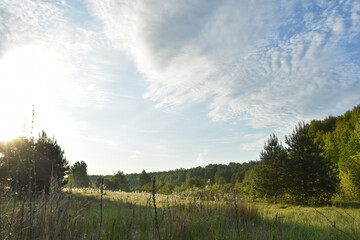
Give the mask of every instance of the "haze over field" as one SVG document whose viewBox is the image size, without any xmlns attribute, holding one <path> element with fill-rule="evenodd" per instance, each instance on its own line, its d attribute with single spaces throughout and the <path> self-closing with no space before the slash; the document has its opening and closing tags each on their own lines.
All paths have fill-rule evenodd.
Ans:
<svg viewBox="0 0 360 240">
<path fill-rule="evenodd" d="M 178 1 L 149 1 L 143 0 L 115 1 L 109 0 L 59 1 L 1 0 L 0 5 L 0 140 L 7 140 L 22 134 L 30 134 L 33 104 L 35 108 L 34 133 L 43 129 L 58 140 L 70 163 L 81 160 L 87 161 L 89 174 L 111 174 L 119 170 L 126 172 L 154 171 L 193 167 L 213 163 L 241 162 L 256 159 L 266 139 L 273 132 L 281 136 L 288 134 L 298 120 L 322 119 L 330 114 L 338 115 L 360 103 L 360 1 Z"/>
</svg>

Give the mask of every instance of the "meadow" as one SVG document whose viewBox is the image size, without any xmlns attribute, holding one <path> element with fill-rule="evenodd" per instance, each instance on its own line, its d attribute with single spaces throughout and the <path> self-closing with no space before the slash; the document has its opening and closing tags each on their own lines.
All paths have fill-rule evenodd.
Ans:
<svg viewBox="0 0 360 240">
<path fill-rule="evenodd" d="M 7 239 L 360 239 L 360 207 L 355 204 L 327 207 L 308 207 L 280 204 L 276 205 L 264 202 L 245 201 L 238 196 L 228 194 L 210 200 L 205 196 L 199 197 L 199 194 L 178 194 L 164 195 L 148 193 L 130 193 L 114 191 L 104 191 L 102 195 L 99 189 L 75 189 L 58 192 L 54 186 L 48 195 L 44 194 L 31 198 L 26 198 L 26 193 L 16 195 L 8 191 L 1 191 L 0 214 L 0 239 Z"/>
</svg>

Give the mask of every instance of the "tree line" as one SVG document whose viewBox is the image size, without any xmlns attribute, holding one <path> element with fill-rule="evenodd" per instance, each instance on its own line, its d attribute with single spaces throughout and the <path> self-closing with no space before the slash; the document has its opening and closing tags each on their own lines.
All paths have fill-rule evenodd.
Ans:
<svg viewBox="0 0 360 240">
<path fill-rule="evenodd" d="M 98 188 L 102 178 L 104 178 L 106 189 L 112 190 L 122 190 L 127 189 L 127 191 L 152 191 L 152 180 L 155 176 L 156 182 L 156 188 L 158 193 L 169 194 L 173 192 L 181 192 L 189 189 L 196 188 L 203 189 L 211 186 L 214 190 L 219 191 L 231 192 L 234 185 L 241 182 L 246 178 L 245 175 L 248 171 L 250 169 L 258 163 L 254 161 L 243 163 L 215 164 L 210 164 L 205 167 L 199 167 L 188 169 L 179 169 L 161 172 L 146 172 L 144 169 L 141 173 L 125 174 L 119 171 L 117 174 L 104 176 L 96 175 L 90 175 L 91 182 L 90 184 Z M 116 178 L 115 175 L 122 175 L 122 178 Z M 114 183 L 118 180 L 120 181 L 118 185 Z M 116 186 L 120 186 L 120 189 Z"/>
<path fill-rule="evenodd" d="M 360 105 L 342 115 L 336 117 L 330 116 L 322 120 L 314 120 L 307 124 L 301 122 L 296 125 L 291 133 L 286 136 L 284 146 L 279 140 L 277 136 L 272 134 L 265 143 L 259 157 L 259 161 L 252 161 L 244 163 L 214 164 L 188 169 L 178 169 L 170 171 L 148 173 L 144 171 L 138 174 L 123 174 L 123 183 L 128 191 L 151 191 L 151 179 L 155 177 L 157 185 L 158 192 L 165 193 L 179 192 L 194 188 L 202 189 L 210 191 L 233 192 L 254 197 L 263 197 L 271 199 L 276 203 L 281 199 L 294 202 L 298 202 L 307 205 L 311 203 L 325 203 L 331 201 L 334 197 L 343 200 L 360 200 Z M 111 176 L 107 176 L 108 181 L 115 180 Z M 91 176 L 95 179 L 100 176 Z"/>
<path fill-rule="evenodd" d="M 44 131 L 36 138 L 29 138 L 21 137 L 13 141 L 0 143 L 0 187 L 8 187 L 15 191 L 24 191 L 28 189 L 39 191 L 48 191 L 50 179 L 55 177 L 60 186 L 85 187 L 98 187 L 103 179 L 106 189 L 110 190 L 133 191 L 152 191 L 152 178 L 156 179 L 157 192 L 167 194 L 174 192 L 181 192 L 196 188 L 202 191 L 236 193 L 244 196 L 268 198 L 275 202 L 287 200 L 304 204 L 328 202 L 335 198 L 343 200 L 360 200 L 360 105 L 342 115 L 336 117 L 330 116 L 322 120 L 314 120 L 307 124 L 300 122 L 289 135 L 285 136 L 284 146 L 279 140 L 277 136 L 272 134 L 265 143 L 258 160 L 242 163 L 216 164 L 210 164 L 204 167 L 158 172 L 146 172 L 144 169 L 141 173 L 125 174 L 121 171 L 108 176 L 88 175 L 86 161 L 77 161 L 71 167 L 66 159 L 63 151 L 55 139 L 47 136 Z"/>
</svg>

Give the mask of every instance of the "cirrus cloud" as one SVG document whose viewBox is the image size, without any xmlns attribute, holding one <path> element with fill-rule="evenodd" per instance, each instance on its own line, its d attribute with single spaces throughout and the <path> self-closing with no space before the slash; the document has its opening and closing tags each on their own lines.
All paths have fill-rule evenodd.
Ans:
<svg viewBox="0 0 360 240">
<path fill-rule="evenodd" d="M 114 47 L 127 53 L 149 84 L 144 97 L 156 101 L 156 107 L 166 110 L 171 110 L 177 106 L 186 103 L 209 102 L 209 117 L 215 121 L 225 121 L 229 119 L 248 120 L 249 125 L 256 128 L 270 126 L 292 126 L 297 120 L 308 120 L 312 118 L 340 112 L 360 102 L 360 81 L 359 58 L 360 30 L 359 3 L 355 1 L 341 1 L 336 3 L 324 1 L 311 2 L 305 1 L 201 1 L 156 1 L 134 0 L 116 1 L 112 0 L 102 1 L 88 0 L 88 6 L 92 13 L 103 25 L 104 32 Z"/>
</svg>

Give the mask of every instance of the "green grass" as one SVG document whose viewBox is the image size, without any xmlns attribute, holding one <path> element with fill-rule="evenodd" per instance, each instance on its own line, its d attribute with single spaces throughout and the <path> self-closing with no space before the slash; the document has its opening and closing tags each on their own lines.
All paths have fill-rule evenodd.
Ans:
<svg viewBox="0 0 360 240">
<path fill-rule="evenodd" d="M 287 205 L 278 205 L 262 203 L 256 203 L 259 213 L 262 218 L 270 221 L 277 213 L 277 217 L 286 227 L 286 231 L 291 232 L 298 232 L 305 235 L 310 239 L 360 239 L 360 208 L 321 207 L 307 207 Z M 303 230 L 298 231 L 298 228 Z"/>
<path fill-rule="evenodd" d="M 82 190 L 73 189 L 72 193 L 65 193 L 51 192 L 49 196 L 40 196 L 31 200 L 7 194 L 1 194 L 0 239 L 360 239 L 360 210 L 357 205 L 342 207 L 305 207 L 281 204 L 277 205 L 261 202 L 244 202 L 236 200 L 236 204 L 233 196 L 227 196 L 220 200 L 203 200 L 190 194 L 156 195 L 157 212 L 160 236 L 155 225 L 155 214 L 150 193 L 129 193 L 105 191 L 103 205 L 103 223 L 100 227 L 100 191 L 92 189 Z"/>
<path fill-rule="evenodd" d="M 172 195 L 157 195 L 156 198 L 158 207 L 160 207 L 160 224 L 162 232 L 170 239 L 174 236 L 181 236 L 173 233 L 183 232 L 189 239 L 225 239 L 239 238 L 244 239 L 360 239 L 360 208 L 350 206 L 346 208 L 338 207 L 306 207 L 280 204 L 276 205 L 262 202 L 246 203 L 239 203 L 237 204 L 246 209 L 239 210 L 240 227 L 236 227 L 237 219 L 235 208 L 234 201 L 204 201 L 188 195 L 183 195 L 176 194 Z M 136 205 L 136 210 L 140 215 L 135 215 L 135 219 L 147 220 L 147 223 L 141 224 L 152 224 L 153 215 L 149 207 L 150 197 L 150 193 L 130 193 L 106 191 L 104 198 L 107 200 L 104 209 L 108 208 L 113 215 L 104 214 L 104 218 L 111 218 L 115 219 L 121 216 L 114 214 L 116 204 L 120 205 Z M 81 190 L 73 192 L 82 196 L 93 196 L 94 202 L 99 195 L 99 191 L 86 191 Z M 172 222 L 177 226 L 184 226 L 180 229 L 173 229 Z M 125 210 L 117 211 L 129 216 L 125 206 Z M 252 211 L 252 217 L 241 216 L 247 214 Z M 94 209 L 89 212 L 95 213 L 98 210 Z M 170 236 L 165 234 L 171 232 Z M 170 221 L 163 221 L 167 218 Z"/>
</svg>

